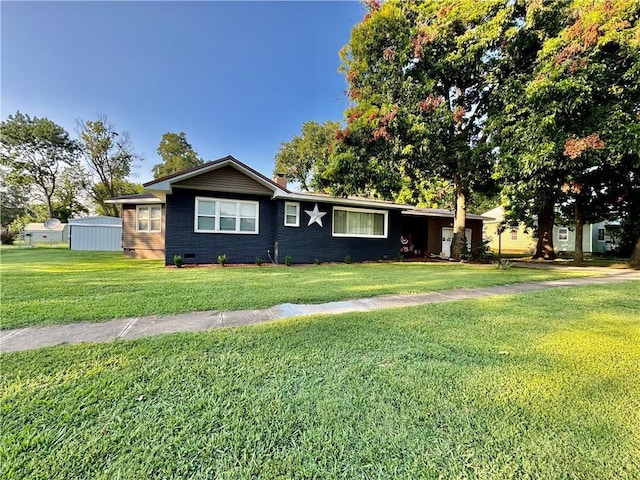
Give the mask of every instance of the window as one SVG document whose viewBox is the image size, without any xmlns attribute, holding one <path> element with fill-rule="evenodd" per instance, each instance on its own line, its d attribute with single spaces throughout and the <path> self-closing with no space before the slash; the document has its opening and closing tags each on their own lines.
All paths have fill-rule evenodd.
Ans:
<svg viewBox="0 0 640 480">
<path fill-rule="evenodd" d="M 517 241 L 518 239 L 518 232 L 517 228 L 512 228 L 510 231 L 510 239 L 513 241 Z"/>
<path fill-rule="evenodd" d="M 383 211 L 338 207 L 334 207 L 333 212 L 333 236 L 360 237 L 387 238 L 387 221 L 388 211 Z"/>
<path fill-rule="evenodd" d="M 292 202 L 285 202 L 284 225 L 292 227 L 299 227 L 299 220 L 300 204 Z"/>
<path fill-rule="evenodd" d="M 195 211 L 195 232 L 206 233 L 238 233 L 255 234 L 259 233 L 259 203 L 255 201 L 241 201 L 211 198 L 197 197 Z"/>
<path fill-rule="evenodd" d="M 558 231 L 558 240 L 561 241 L 567 241 L 568 239 L 568 228 L 559 228 Z"/>
<path fill-rule="evenodd" d="M 605 229 L 603 228 L 598 228 L 598 233 L 597 240 L 603 242 L 605 241 Z"/>
<path fill-rule="evenodd" d="M 161 225 L 162 211 L 161 206 L 137 206 L 136 211 L 136 216 L 137 220 L 136 222 L 137 232 L 161 232 Z"/>
</svg>

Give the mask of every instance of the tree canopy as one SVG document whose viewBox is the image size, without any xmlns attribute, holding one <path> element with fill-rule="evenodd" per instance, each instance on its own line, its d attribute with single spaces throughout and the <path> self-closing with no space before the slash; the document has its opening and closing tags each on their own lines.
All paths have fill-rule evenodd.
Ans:
<svg viewBox="0 0 640 480">
<path fill-rule="evenodd" d="M 327 166 L 332 146 L 336 133 L 340 127 L 340 123 L 328 121 L 323 124 L 310 121 L 304 123 L 300 134 L 293 137 L 291 141 L 282 143 L 276 156 L 274 174 L 284 174 L 288 181 L 298 183 L 302 189 L 307 191 L 311 190 L 320 191 L 325 190 L 326 186 L 323 180 L 323 174 Z"/>
<path fill-rule="evenodd" d="M 162 138 L 157 150 L 158 155 L 163 159 L 162 163 L 154 165 L 152 169 L 154 178 L 160 178 L 187 169 L 200 165 L 204 162 L 193 149 L 191 145 L 187 140 L 185 132 L 175 133 L 167 132 L 162 135 Z"/>
<path fill-rule="evenodd" d="M 455 208 L 453 256 L 459 258 L 466 244 L 465 235 L 467 200 L 471 189 L 481 189 L 486 179 L 490 177 L 490 159 L 484 128 L 490 98 L 501 77 L 504 60 L 503 49 L 515 36 L 524 11 L 520 3 L 507 0 L 467 1 L 410 1 L 390 0 L 382 4 L 371 1 L 365 19 L 353 29 L 350 42 L 342 52 L 343 70 L 346 74 L 352 104 L 346 112 L 346 127 L 337 133 L 338 141 L 325 176 L 331 181 L 335 194 L 356 192 L 388 198 L 396 196 L 407 177 L 415 190 L 434 177 L 450 179 L 455 191 Z"/>
<path fill-rule="evenodd" d="M 65 169 L 78 166 L 78 145 L 61 126 L 46 118 L 32 117 L 19 111 L 0 124 L 0 136 L 2 140 L 0 150 L 0 160 L 5 173 L 5 182 L 13 187 L 15 191 L 22 190 L 21 196 L 27 192 L 46 206 L 46 212 L 49 217 L 54 217 L 54 197 L 61 187 L 61 175 Z"/>
<path fill-rule="evenodd" d="M 549 6 L 537 5 L 530 7 L 528 19 L 523 26 L 521 37 L 531 39 L 537 48 L 528 50 L 531 67 L 512 73 L 499 88 L 494 110 L 490 116 L 495 143 L 499 152 L 496 173 L 504 183 L 504 193 L 514 219 L 533 223 L 535 214 L 542 231 L 551 231 L 556 206 L 576 228 L 575 260 L 582 262 L 582 224 L 627 215 L 632 211 L 639 212 L 638 200 L 639 182 L 640 123 L 638 116 L 640 109 L 640 36 L 637 23 L 640 7 L 637 2 L 627 0 L 596 2 L 584 0 L 569 2 L 552 2 Z M 551 251 L 552 247 L 538 244 L 540 248 Z"/>
<path fill-rule="evenodd" d="M 126 179 L 131 172 L 133 163 L 140 158 L 134 151 L 128 132 L 117 132 L 114 125 L 109 121 L 105 115 L 100 115 L 98 119 L 93 121 L 78 121 L 78 128 L 79 139 L 88 170 L 89 183 L 88 190 L 98 209 L 108 215 L 118 216 L 118 207 L 104 202 L 108 198 L 127 194 L 123 186 L 127 184 Z"/>
</svg>

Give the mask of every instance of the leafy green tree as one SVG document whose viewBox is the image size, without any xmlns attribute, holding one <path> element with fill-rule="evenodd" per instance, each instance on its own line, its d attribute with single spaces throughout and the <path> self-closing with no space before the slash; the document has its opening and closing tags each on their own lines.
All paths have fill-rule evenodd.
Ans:
<svg viewBox="0 0 640 480">
<path fill-rule="evenodd" d="M 187 169 L 203 164 L 203 161 L 193 149 L 187 140 L 184 132 L 176 133 L 167 132 L 163 135 L 157 150 L 158 155 L 162 158 L 163 162 L 153 166 L 152 171 L 155 178 L 160 178 Z"/>
<path fill-rule="evenodd" d="M 347 78 L 352 105 L 346 112 L 346 128 L 337 133 L 338 141 L 325 175 L 336 194 L 356 192 L 394 198 L 407 176 L 416 187 L 434 177 L 449 179 L 454 187 L 455 208 L 453 256 L 458 259 L 466 246 L 465 235 L 467 203 L 470 191 L 481 186 L 490 174 L 489 152 L 484 127 L 490 98 L 501 77 L 505 59 L 503 51 L 515 37 L 525 13 L 521 3 L 507 0 L 467 1 L 410 1 L 390 0 L 382 4 L 372 1 L 365 19 L 353 29 L 350 42 L 342 52 L 343 68 Z"/>
<path fill-rule="evenodd" d="M 302 189 L 307 191 L 312 190 L 320 191 L 326 189 L 322 177 L 323 173 L 326 168 L 335 136 L 340 127 L 338 122 L 327 121 L 323 125 L 309 120 L 303 124 L 300 136 L 294 136 L 291 141 L 282 143 L 276 156 L 274 174 L 284 174 L 288 181 L 298 183 Z"/>
<path fill-rule="evenodd" d="M 0 161 L 5 171 L 5 182 L 14 188 L 30 194 L 33 200 L 40 201 L 45 205 L 49 217 L 54 217 L 54 198 L 59 188 L 62 173 L 66 167 L 78 168 L 78 145 L 61 126 L 46 118 L 31 117 L 18 111 L 15 115 L 9 115 L 7 119 L 0 124 L 0 136 L 2 140 L 0 147 Z"/>
<path fill-rule="evenodd" d="M 121 180 L 117 180 L 113 189 L 119 193 L 115 196 L 122 196 L 138 194 L 144 192 L 144 188 L 142 184 Z M 95 184 L 91 187 L 93 198 L 100 198 L 105 199 L 111 197 L 104 183 L 100 182 Z M 95 210 L 98 215 L 114 216 L 113 211 L 114 213 L 113 205 L 102 203 L 96 205 Z"/>
<path fill-rule="evenodd" d="M 142 158 L 133 151 L 133 145 L 128 132 L 117 132 L 114 125 L 109 121 L 105 115 L 100 115 L 97 121 L 79 121 L 77 127 L 79 139 L 88 170 L 88 178 L 87 191 L 94 201 L 97 210 L 111 216 L 118 216 L 118 206 L 105 203 L 107 198 L 120 196 L 124 194 L 123 187 L 135 161 Z"/>
<path fill-rule="evenodd" d="M 492 118 L 496 141 L 499 147 L 498 173 L 506 183 L 504 192 L 516 217 L 532 218 L 536 207 L 539 213 L 539 233 L 550 231 L 556 206 L 560 207 L 559 211 L 572 220 L 576 231 L 575 262 L 583 262 L 582 235 L 584 223 L 622 215 L 627 211 L 637 211 L 640 169 L 640 127 L 638 119 L 640 101 L 640 38 L 637 22 L 640 12 L 640 4 L 630 0 L 595 2 L 587 0 L 575 0 L 571 2 L 551 2 L 555 9 L 539 4 L 530 6 L 530 19 L 542 18 L 546 21 L 536 24 L 534 20 L 523 27 L 523 38 L 542 39 L 536 49 L 528 49 L 532 69 L 520 75 L 513 75 L 501 86 L 495 114 Z M 542 254 L 540 242 L 537 254 Z"/>
</svg>

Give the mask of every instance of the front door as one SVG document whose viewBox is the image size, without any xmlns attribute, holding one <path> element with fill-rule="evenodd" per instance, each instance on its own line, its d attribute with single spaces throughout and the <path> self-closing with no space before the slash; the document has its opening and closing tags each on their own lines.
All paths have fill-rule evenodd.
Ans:
<svg viewBox="0 0 640 480">
<path fill-rule="evenodd" d="M 451 255 L 451 247 L 453 240 L 453 228 L 447 227 L 442 227 L 442 251 L 444 258 L 449 258 Z M 468 250 L 471 251 L 471 246 L 472 230 L 468 228 L 465 231 L 465 235 L 466 237 Z"/>
</svg>

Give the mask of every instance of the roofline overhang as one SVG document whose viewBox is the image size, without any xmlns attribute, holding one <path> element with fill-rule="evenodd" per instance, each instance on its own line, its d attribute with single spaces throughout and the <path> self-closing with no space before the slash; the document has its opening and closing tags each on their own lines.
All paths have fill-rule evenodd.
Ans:
<svg viewBox="0 0 640 480">
<path fill-rule="evenodd" d="M 454 212 L 443 212 L 435 211 L 431 212 L 418 209 L 408 209 L 402 212 L 403 215 L 412 216 L 418 216 L 444 218 L 454 218 Z M 469 220 L 481 220 L 485 221 L 494 220 L 493 218 L 475 214 L 466 214 L 466 218 Z"/>
<path fill-rule="evenodd" d="M 388 202 L 365 199 L 353 198 L 345 197 L 345 198 L 294 192 L 285 192 L 284 194 L 280 193 L 274 194 L 273 199 L 280 199 L 292 201 L 300 201 L 335 204 L 382 209 L 397 210 L 406 210 L 416 208 L 410 205 L 399 204 Z"/>
<path fill-rule="evenodd" d="M 159 198 L 129 198 L 123 197 L 125 198 L 118 198 L 108 199 L 104 201 L 104 203 L 111 204 L 131 204 L 135 205 L 152 204 L 161 204 L 165 202 Z"/>
</svg>

